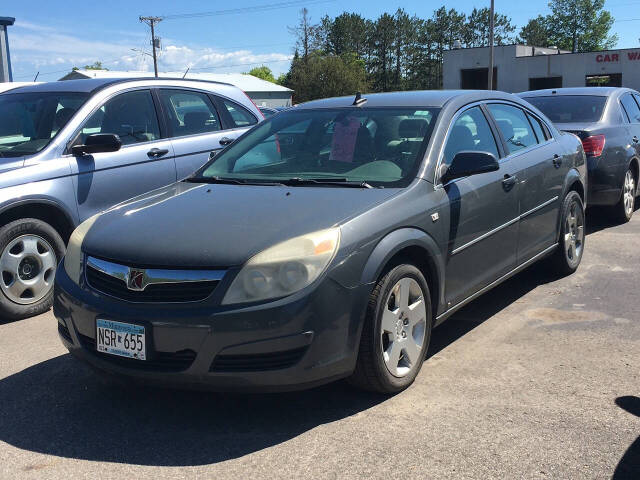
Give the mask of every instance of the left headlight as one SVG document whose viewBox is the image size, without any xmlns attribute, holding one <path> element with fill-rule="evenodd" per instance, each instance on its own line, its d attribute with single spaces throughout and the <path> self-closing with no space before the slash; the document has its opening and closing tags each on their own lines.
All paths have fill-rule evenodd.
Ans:
<svg viewBox="0 0 640 480">
<path fill-rule="evenodd" d="M 333 258 L 339 246 L 340 232 L 338 228 L 332 228 L 297 237 L 283 242 L 267 249 L 251 258 L 243 267 L 229 288 L 222 302 L 225 305 L 238 303 L 259 301 L 289 295 L 306 287 L 318 278 L 325 270 Z"/>
<path fill-rule="evenodd" d="M 74 283 L 79 284 L 81 274 L 82 260 L 82 253 L 81 249 L 84 238 L 86 234 L 93 224 L 99 215 L 100 214 L 96 214 L 79 225 L 73 232 L 68 243 L 64 260 L 64 267 L 67 274 Z"/>
</svg>

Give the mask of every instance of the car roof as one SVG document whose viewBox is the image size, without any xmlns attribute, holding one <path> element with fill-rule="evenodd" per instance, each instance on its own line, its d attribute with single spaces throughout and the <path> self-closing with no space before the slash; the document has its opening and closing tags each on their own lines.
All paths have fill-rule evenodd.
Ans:
<svg viewBox="0 0 640 480">
<path fill-rule="evenodd" d="M 483 90 L 426 90 L 424 91 L 412 91 L 366 94 L 362 94 L 361 98 L 367 100 L 363 107 L 414 107 L 418 106 L 433 107 L 442 107 L 453 99 L 469 102 L 494 99 L 516 100 L 521 101 L 518 97 L 504 92 Z M 352 106 L 356 97 L 354 94 L 349 96 L 338 97 L 307 102 L 296 106 L 296 109 L 321 108 L 340 108 Z"/>
<path fill-rule="evenodd" d="M 599 96 L 609 96 L 628 91 L 638 93 L 631 89 L 623 87 L 566 87 L 564 88 L 560 88 L 526 91 L 517 94 L 521 97 L 551 96 L 558 95 L 576 95 Z"/>
<path fill-rule="evenodd" d="M 221 82 L 175 78 L 169 78 L 163 77 L 159 78 L 153 77 L 147 77 L 135 78 L 129 77 L 127 78 L 103 78 L 81 79 L 58 81 L 42 83 L 20 87 L 6 92 L 7 94 L 22 93 L 57 92 L 75 92 L 92 93 L 115 84 L 125 83 L 162 81 L 163 82 L 174 80 L 182 82 L 211 84 L 215 84 L 227 86 L 233 85 Z"/>
</svg>

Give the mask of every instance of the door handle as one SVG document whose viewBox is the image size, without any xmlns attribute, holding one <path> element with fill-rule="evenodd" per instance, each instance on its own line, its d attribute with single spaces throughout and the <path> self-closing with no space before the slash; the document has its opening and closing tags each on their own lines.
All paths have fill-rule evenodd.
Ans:
<svg viewBox="0 0 640 480">
<path fill-rule="evenodd" d="M 223 146 L 225 146 L 230 144 L 235 140 L 233 139 L 228 137 L 224 137 L 219 140 L 219 144 Z"/>
<path fill-rule="evenodd" d="M 147 152 L 147 155 L 151 158 L 156 158 L 161 157 L 165 155 L 170 151 L 166 149 L 153 148 Z"/>
<path fill-rule="evenodd" d="M 633 140 L 634 143 L 638 143 L 639 141 L 638 137 L 637 136 L 633 136 L 632 140 Z"/>
<path fill-rule="evenodd" d="M 562 164 L 562 157 L 557 154 L 554 154 L 553 159 L 553 164 L 556 168 L 560 168 Z"/>
<path fill-rule="evenodd" d="M 506 191 L 510 191 L 516 184 L 518 180 L 517 176 L 513 175 L 509 175 L 507 173 L 502 181 L 503 187 Z"/>
</svg>

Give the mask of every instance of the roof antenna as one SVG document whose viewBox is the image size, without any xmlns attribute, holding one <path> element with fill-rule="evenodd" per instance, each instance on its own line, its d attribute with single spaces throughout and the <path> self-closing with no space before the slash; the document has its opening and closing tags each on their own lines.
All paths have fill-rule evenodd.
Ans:
<svg viewBox="0 0 640 480">
<path fill-rule="evenodd" d="M 367 102 L 367 100 L 366 98 L 362 98 L 361 93 L 362 92 L 357 92 L 355 96 L 355 99 L 352 105 L 355 106 L 359 106 Z"/>
<path fill-rule="evenodd" d="M 38 77 L 40 72 L 38 71 L 34 78 L 33 82 L 37 82 L 36 81 Z"/>
<path fill-rule="evenodd" d="M 189 71 L 190 69 L 190 65 L 186 70 L 182 77 L 182 79 L 184 79 Z"/>
</svg>

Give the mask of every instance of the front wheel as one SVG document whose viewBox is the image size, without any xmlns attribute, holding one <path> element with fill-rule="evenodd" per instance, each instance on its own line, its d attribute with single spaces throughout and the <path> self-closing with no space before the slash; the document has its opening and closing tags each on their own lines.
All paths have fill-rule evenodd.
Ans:
<svg viewBox="0 0 640 480">
<path fill-rule="evenodd" d="M 552 266 L 560 276 L 565 276 L 574 273 L 577 269 L 580 263 L 584 251 L 585 237 L 585 219 L 584 206 L 580 195 L 574 191 L 570 191 L 564 199 L 561 212 L 562 215 L 560 224 L 561 228 L 558 248 L 551 260 Z"/>
<path fill-rule="evenodd" d="M 362 334 L 356 368 L 349 380 L 353 385 L 368 390 L 387 394 L 400 392 L 412 384 L 420 370 L 429 344 L 432 327 L 432 312 L 429 288 L 423 275 L 415 266 L 408 264 L 401 264 L 391 270 L 379 280 L 371 294 Z"/>
<path fill-rule="evenodd" d="M 633 172 L 630 167 L 626 173 L 624 178 L 621 197 L 618 203 L 614 208 L 614 214 L 619 223 L 626 223 L 630 221 L 633 215 L 635 209 L 636 187 L 636 180 Z"/>
</svg>

